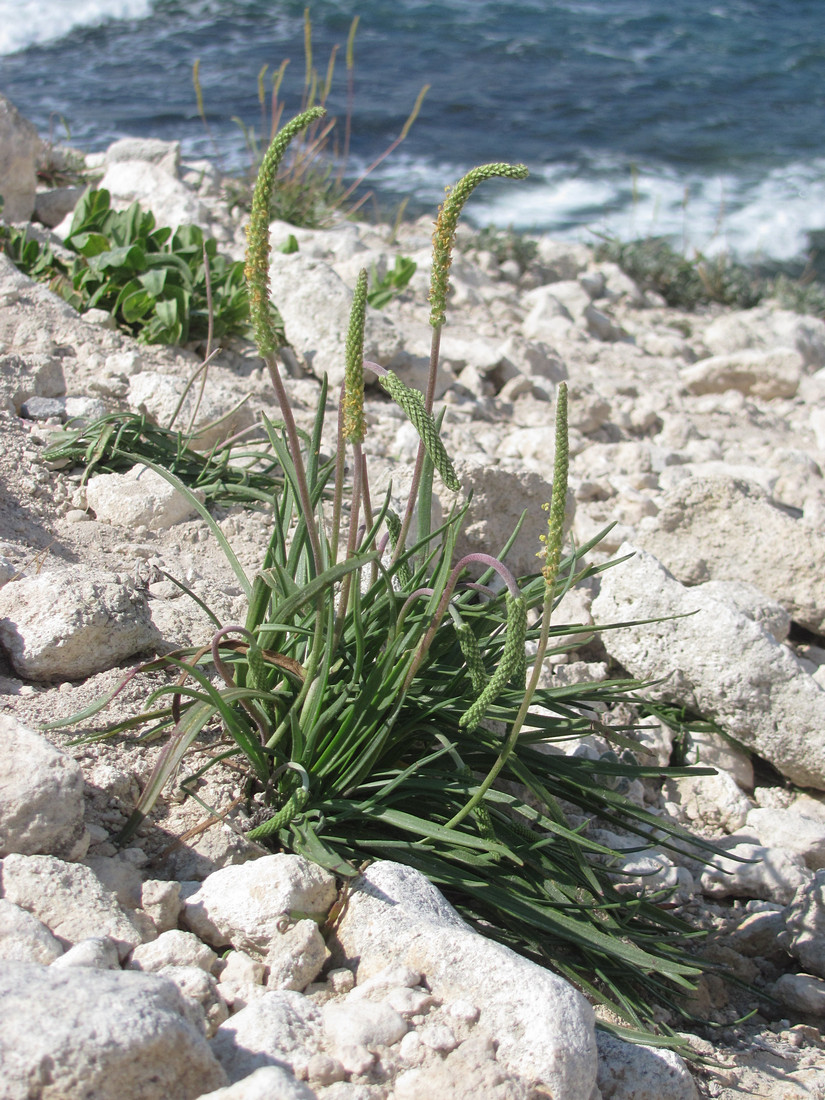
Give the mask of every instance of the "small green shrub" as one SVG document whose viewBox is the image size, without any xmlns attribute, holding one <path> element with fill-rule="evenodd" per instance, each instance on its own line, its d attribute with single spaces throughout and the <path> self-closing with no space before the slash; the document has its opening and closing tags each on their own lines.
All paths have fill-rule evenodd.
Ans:
<svg viewBox="0 0 825 1100">
<path fill-rule="evenodd" d="M 570 650 L 569 636 L 582 628 L 552 623 L 553 610 L 571 585 L 599 571 L 584 560 L 597 540 L 562 556 L 568 464 L 566 383 L 558 387 L 552 496 L 535 575 L 516 579 L 506 565 L 508 545 L 458 556 L 456 547 L 468 504 L 458 498 L 437 530 L 429 523 L 435 476 L 451 491 L 460 487 L 432 410 L 457 220 L 473 189 L 491 177 L 524 178 L 524 167 L 493 163 L 473 170 L 450 190 L 436 221 L 430 294 L 431 370 L 424 394 L 375 363 L 368 364 L 422 438 L 404 515 L 393 513 L 390 493 L 374 503 L 369 492 L 363 349 L 368 274 L 360 272 L 348 330 L 336 454 L 329 462 L 320 458 L 327 389 L 323 386 L 309 438 L 298 433 L 279 367 L 280 334 L 273 329 L 268 293 L 270 193 L 288 143 L 319 117 L 317 109 L 299 115 L 278 134 L 264 158 L 253 200 L 246 269 L 253 329 L 280 405 L 282 425 L 263 420 L 284 484 L 270 493 L 272 533 L 259 573 L 248 577 L 207 508 L 190 498 L 226 555 L 248 602 L 244 623 L 219 623 L 207 647 L 168 654 L 143 668 L 179 670 L 180 677 L 154 690 L 139 715 L 98 735 L 142 727 L 144 738 L 168 735 L 165 746 L 122 838 L 132 835 L 203 732 L 211 733 L 210 757 L 180 784 L 186 793 L 207 768 L 229 758 L 242 769 L 250 838 L 272 849 L 297 852 L 349 879 L 364 861 L 390 857 L 427 873 L 478 929 L 566 976 L 634 1028 L 654 1027 L 657 1002 L 680 1012 L 703 967 L 685 953 L 690 930 L 665 904 L 667 891 L 630 898 L 617 887 L 616 854 L 587 835 L 589 819 L 638 835 L 640 848 L 651 842 L 695 854 L 703 844 L 627 798 L 630 779 L 698 772 L 638 765 L 631 737 L 599 720 L 607 706 L 634 699 L 638 684 L 622 681 L 539 687 L 545 656 Z M 596 760 L 555 751 L 552 742 L 590 734 L 594 725 L 616 747 Z M 186 491 L 179 477 L 150 461 L 171 483 Z M 109 699 L 70 720 L 85 722 Z"/>
<path fill-rule="evenodd" d="M 79 201 L 64 248 L 75 255 L 71 260 L 27 237 L 26 231 L 0 227 L 0 247 L 23 272 L 44 282 L 82 312 L 97 307 L 112 313 L 120 327 L 146 344 L 175 344 L 207 338 L 210 316 L 206 280 L 211 288 L 213 336 L 248 333 L 248 301 L 242 262 L 233 262 L 218 252 L 217 243 L 195 226 L 157 227 L 154 216 L 136 203 L 121 213 L 112 209 L 108 191 L 90 189 Z"/>
<path fill-rule="evenodd" d="M 538 246 L 536 241 L 511 229 L 503 230 L 493 225 L 482 227 L 474 236 L 469 248 L 474 251 L 490 251 L 499 262 L 516 261 L 522 274 L 537 257 Z"/>
<path fill-rule="evenodd" d="M 374 266 L 372 272 L 372 286 L 367 295 L 367 301 L 373 308 L 381 309 L 406 288 L 417 269 L 417 264 L 411 258 L 396 256 L 394 268 L 387 271 L 382 279 L 378 279 Z"/>
<path fill-rule="evenodd" d="M 783 273 L 776 275 L 763 273 L 760 269 L 733 262 L 725 255 L 707 258 L 700 254 L 691 260 L 677 252 L 665 237 L 651 237 L 623 243 L 616 239 L 605 239 L 596 247 L 596 259 L 614 261 L 645 290 L 653 290 L 662 295 L 668 305 L 689 310 L 711 302 L 748 310 L 768 298 L 776 299 L 783 308 L 825 317 L 825 286 L 814 279 L 795 279 Z"/>
<path fill-rule="evenodd" d="M 354 47 L 360 16 L 355 16 L 351 23 L 344 49 L 347 108 L 343 126 L 325 114 L 314 117 L 290 147 L 279 168 L 278 185 L 270 195 L 270 217 L 307 228 L 321 228 L 330 225 L 337 215 L 352 216 L 372 195 L 368 192 L 355 197 L 365 180 L 406 138 L 419 112 L 430 85 L 423 85 L 410 113 L 397 138 L 351 183 L 344 182 L 349 163 L 354 95 Z M 285 58 L 271 76 L 271 88 L 267 90 L 266 79 L 269 66 L 265 64 L 258 73 L 257 90 L 260 107 L 260 134 L 252 127 L 235 118 L 243 133 L 249 157 L 249 171 L 242 177 L 227 177 L 226 187 L 230 205 L 249 211 L 254 187 L 267 145 L 276 137 L 285 109 L 285 102 L 279 97 L 290 60 Z M 339 45 L 333 45 L 325 70 L 319 72 L 315 64 L 312 23 L 308 6 L 304 11 L 304 75 L 300 98 L 303 112 L 318 106 L 325 110 L 335 80 Z M 207 134 L 211 135 L 200 78 L 198 60 L 193 64 L 193 81 L 199 114 Z M 212 138 L 218 161 L 221 157 Z"/>
</svg>

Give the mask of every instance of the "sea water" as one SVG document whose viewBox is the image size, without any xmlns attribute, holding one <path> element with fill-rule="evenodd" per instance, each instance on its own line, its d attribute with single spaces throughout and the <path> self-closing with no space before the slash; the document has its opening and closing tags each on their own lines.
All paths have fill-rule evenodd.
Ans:
<svg viewBox="0 0 825 1100">
<path fill-rule="evenodd" d="M 805 252 L 808 232 L 825 228 L 825 13 L 820 0 L 725 0 L 668 4 L 658 0 L 449 0 L 316 0 L 310 3 L 314 65 L 323 77 L 333 48 L 339 47 L 328 107 L 343 121 L 349 100 L 343 49 L 353 16 L 361 16 L 354 49 L 351 150 L 346 172 L 352 179 L 397 137 L 423 83 L 431 86 L 409 138 L 369 178 L 377 203 L 388 217 L 401 197 L 411 195 L 413 211 L 434 210 L 447 185 L 476 163 L 500 160 L 526 163 L 532 175 L 527 183 L 486 186 L 472 198 L 466 213 L 477 222 L 589 241 L 599 232 L 621 236 L 668 235 L 678 247 L 712 253 L 726 250 L 745 258 L 789 258 Z M 288 116 L 299 109 L 305 76 L 303 0 L 0 0 L 0 88 L 42 131 L 92 152 L 127 134 L 179 139 L 188 155 L 217 157 L 225 169 L 240 170 L 249 163 L 243 128 L 265 131 L 257 91 L 258 73 L 266 65 L 265 84 L 284 59 L 289 59 L 282 90 Z M 210 134 L 199 117 L 191 74 L 197 59 Z"/>
</svg>

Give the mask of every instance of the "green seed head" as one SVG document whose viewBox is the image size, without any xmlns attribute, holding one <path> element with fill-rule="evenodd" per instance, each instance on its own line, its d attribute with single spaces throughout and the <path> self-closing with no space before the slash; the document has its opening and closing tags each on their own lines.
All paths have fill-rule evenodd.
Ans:
<svg viewBox="0 0 825 1100">
<path fill-rule="evenodd" d="M 547 534 L 539 536 L 544 548 L 536 555 L 545 559 L 542 571 L 548 589 L 552 589 L 558 572 L 562 547 L 568 480 L 569 452 L 568 445 L 568 421 L 567 414 L 568 398 L 567 383 L 561 382 L 558 387 L 557 396 L 555 443 L 555 455 L 552 494 L 551 502 L 542 506 L 548 513 L 548 525 Z"/>
<path fill-rule="evenodd" d="M 426 452 L 448 489 L 456 493 L 462 487 L 439 433 L 434 418 L 426 411 L 424 398 L 420 391 L 408 387 L 391 369 L 378 379 L 382 386 L 403 410 L 415 428 L 424 445 Z"/>
<path fill-rule="evenodd" d="M 475 187 L 484 180 L 495 177 L 522 179 L 529 175 L 525 165 L 513 165 L 505 163 L 492 163 L 474 168 L 452 188 L 447 188 L 447 197 L 439 209 L 433 237 L 433 259 L 429 300 L 431 305 L 430 324 L 435 328 L 440 328 L 445 322 L 446 303 L 449 286 L 449 272 L 458 219 L 464 204 Z"/>
<path fill-rule="evenodd" d="M 346 362 L 344 392 L 343 423 L 343 439 L 358 443 L 362 443 L 366 433 L 366 422 L 364 412 L 363 348 L 364 340 L 365 315 L 367 302 L 367 273 L 363 268 L 359 274 L 351 309 L 345 351 Z"/>
<path fill-rule="evenodd" d="M 249 224 L 247 230 L 247 246 L 245 272 L 249 296 L 250 317 L 257 346 L 262 357 L 271 354 L 282 345 L 273 323 L 269 291 L 269 273 L 268 269 L 270 248 L 269 231 L 271 197 L 278 169 L 287 147 L 292 139 L 315 120 L 323 116 L 324 108 L 314 107 L 297 116 L 276 135 L 265 154 L 259 170 L 254 190 Z"/>
</svg>

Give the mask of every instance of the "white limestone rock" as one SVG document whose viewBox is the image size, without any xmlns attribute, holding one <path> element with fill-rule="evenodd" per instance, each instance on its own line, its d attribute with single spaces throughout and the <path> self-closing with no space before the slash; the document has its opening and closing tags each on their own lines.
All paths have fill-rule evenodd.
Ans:
<svg viewBox="0 0 825 1100">
<path fill-rule="evenodd" d="M 45 737 L 29 729 L 11 716 L 0 714 L 0 858 L 15 853 L 26 855 L 49 854 L 72 861 L 82 859 L 88 849 L 90 839 L 84 823 L 84 779 L 79 765 L 68 755 L 52 745 Z"/>
<path fill-rule="evenodd" d="M 187 1019 L 187 1006 L 173 983 L 153 975 L 84 969 L 65 970 L 7 962 L 0 969 L 0 1047 L 3 1053 L 3 1096 L 9 1100 L 28 1100 L 34 1095 L 52 1095 L 63 1100 L 154 1100 L 161 1097 L 192 1100 L 227 1083 L 225 1076 L 204 1038 Z"/>
<path fill-rule="evenodd" d="M 700 885 L 703 893 L 713 898 L 730 897 L 758 898 L 782 904 L 788 903 L 798 889 L 810 879 L 811 875 L 800 856 L 787 853 L 778 847 L 763 847 L 752 843 L 739 842 L 729 846 L 725 844 L 728 854 L 712 856 L 701 876 Z"/>
<path fill-rule="evenodd" d="M 130 142 L 129 147 L 117 142 L 108 152 L 106 171 L 97 186 L 110 192 L 113 209 L 123 209 L 135 202 L 152 211 L 158 225 L 176 228 L 184 224 L 205 225 L 209 220 L 209 210 L 193 191 L 178 178 L 176 150 L 157 150 L 157 159 L 144 159 L 144 154 L 156 156 L 150 146 L 171 146 L 179 144 L 143 139 L 139 144 L 133 139 L 123 139 Z M 65 222 L 59 227 L 59 231 L 65 227 Z"/>
<path fill-rule="evenodd" d="M 712 776 L 687 776 L 679 778 L 666 779 L 663 788 L 665 797 L 670 805 L 678 809 L 677 815 L 680 821 L 693 828 L 715 832 L 733 833 L 744 825 L 752 804 L 742 792 L 733 777 L 725 771 L 718 771 Z"/>
<path fill-rule="evenodd" d="M 92 870 L 105 888 L 115 894 L 120 904 L 126 908 L 137 909 L 140 905 L 143 877 L 139 869 L 131 860 L 124 858 L 123 851 L 112 857 L 94 856 L 85 859 L 83 863 Z"/>
<path fill-rule="evenodd" d="M 585 999 L 563 980 L 471 930 L 424 875 L 406 866 L 379 860 L 356 880 L 337 932 L 337 944 L 333 949 L 335 961 L 358 960 L 358 978 L 364 981 L 393 962 L 426 975 L 431 993 L 441 1001 L 465 999 L 481 1005 L 480 1027 L 498 1038 L 497 1058 L 503 1069 L 531 1082 L 536 1080 L 556 1095 L 588 1098 L 595 1082 L 596 1062 L 593 1011 Z"/>
<path fill-rule="evenodd" d="M 681 374 L 682 381 L 690 393 L 698 395 L 708 393 L 721 393 L 731 389 L 746 395 L 767 399 L 793 397 L 798 390 L 802 374 L 803 360 L 799 352 L 792 348 L 775 348 L 767 351 L 748 349 L 729 354 L 709 357 L 685 368 Z"/>
<path fill-rule="evenodd" d="M 635 554 L 627 562 L 602 574 L 600 593 L 592 607 L 594 618 L 604 623 L 666 618 L 637 628 L 603 632 L 603 644 L 631 675 L 642 680 L 664 681 L 651 689 L 657 696 L 685 705 L 717 722 L 726 732 L 771 762 L 777 769 L 797 784 L 825 790 L 825 693 L 788 649 L 778 644 L 762 627 L 729 605 L 703 592 L 703 586 L 684 588 L 653 555 L 625 543 L 619 554 Z"/>
<path fill-rule="evenodd" d="M 811 316 L 804 316 L 789 310 L 777 309 L 770 305 L 762 305 L 749 310 L 728 312 L 713 320 L 702 335 L 703 342 L 712 355 L 724 355 L 747 349 L 795 348 L 801 355 L 806 366 L 815 368 L 825 365 L 825 321 Z"/>
<path fill-rule="evenodd" d="M 72 946 L 50 965 L 58 969 L 69 968 L 79 968 L 103 970 L 120 970 L 120 960 L 118 950 L 118 944 L 108 936 L 93 936 L 82 940 Z"/>
<path fill-rule="evenodd" d="M 167 967 L 195 967 L 210 973 L 217 959 L 216 953 L 191 933 L 174 929 L 162 933 L 153 941 L 139 945 L 134 949 L 128 964 L 128 968 L 150 972 L 158 972 Z"/>
<path fill-rule="evenodd" d="M 560 281 L 576 279 L 588 266 L 592 261 L 592 250 L 582 244 L 556 240 L 547 235 L 541 235 L 536 240 L 537 250 L 536 260 L 540 267 L 542 276 L 546 283 L 556 283 Z"/>
<path fill-rule="evenodd" d="M 216 444 L 255 424 L 255 412 L 248 401 L 240 404 L 244 394 L 217 381 L 207 378 L 202 395 L 199 386 L 190 388 L 179 409 L 177 424 L 188 425 L 197 405 L 197 414 L 194 425 L 196 434 L 190 444 L 195 450 L 208 451 Z M 186 378 L 150 370 L 138 373 L 129 378 L 128 403 L 133 411 L 146 414 L 162 425 L 167 425 L 178 408 L 186 385 Z"/>
<path fill-rule="evenodd" d="M 52 856 L 34 855 L 12 855 L 6 856 L 2 863 L 2 891 L 6 900 L 26 910 L 39 920 L 65 945 L 72 945 L 90 937 L 106 935 L 116 942 L 121 961 L 142 941 L 141 932 L 113 894 L 105 889 L 89 867 L 67 863 Z"/>
<path fill-rule="evenodd" d="M 716 598 L 740 611 L 747 617 L 761 626 L 779 643 L 783 642 L 788 638 L 791 624 L 791 616 L 782 604 L 768 596 L 753 584 L 737 580 L 711 580 L 703 583 L 703 592 Z M 706 740 L 703 744 L 706 753 L 711 745 Z M 716 751 L 721 754 L 722 746 L 718 745 Z"/>
<path fill-rule="evenodd" d="M 748 914 L 727 938 L 727 944 L 731 949 L 744 956 L 770 958 L 780 953 L 788 961 L 780 945 L 780 937 L 785 931 L 785 908 L 777 903 L 749 902 L 748 907 Z M 758 909 L 750 910 L 752 905 L 759 905 Z"/>
<path fill-rule="evenodd" d="M 597 1034 L 599 1057 L 597 1084 L 603 1100 L 698 1100 L 699 1095 L 692 1076 L 683 1059 L 674 1051 L 627 1042 L 600 1030 Z"/>
<path fill-rule="evenodd" d="M 785 912 L 785 931 L 781 937 L 782 946 L 798 960 L 804 970 L 825 979 L 825 870 L 819 870 L 795 895 Z"/>
<path fill-rule="evenodd" d="M 813 871 L 825 868 L 825 823 L 805 816 L 792 809 L 786 810 L 770 808 L 754 808 L 749 811 L 742 833 L 753 835 L 759 844 L 776 846 L 802 857 L 807 867 Z"/>
<path fill-rule="evenodd" d="M 708 730 L 691 730 L 688 735 L 687 748 L 687 761 L 705 767 L 713 767 L 729 776 L 740 790 L 752 791 L 754 787 L 754 770 L 750 755 L 739 747 L 720 735 Z M 712 581 L 704 587 L 707 592 Z M 731 824 L 730 829 L 738 827 Z"/>
<path fill-rule="evenodd" d="M 825 574 L 821 568 L 825 555 L 825 537 L 821 531 L 775 506 L 759 488 L 743 481 L 718 478 L 696 478 L 681 482 L 665 495 L 659 514 L 636 536 L 636 543 L 656 556 L 677 579 L 692 586 L 709 580 L 746 581 L 786 607 L 794 620 L 817 634 L 825 631 Z"/>
<path fill-rule="evenodd" d="M 276 1065 L 262 1067 L 232 1085 L 201 1096 L 198 1100 L 317 1100 L 318 1094 L 306 1084 L 298 1080 L 286 1069 Z"/>
<path fill-rule="evenodd" d="M 273 944 L 291 922 L 308 917 L 317 923 L 324 920 L 338 893 L 334 876 L 299 855 L 269 855 L 240 865 L 222 868 L 207 877 L 197 890 L 185 896 L 182 918 L 184 924 L 206 942 L 217 948 L 229 945 L 263 959 L 267 956 Z"/>
<path fill-rule="evenodd" d="M 168 965 L 162 967 L 155 972 L 172 982 L 196 1009 L 207 1038 L 213 1037 L 217 1030 L 229 1017 L 229 1009 L 213 976 L 198 965 Z"/>
<path fill-rule="evenodd" d="M 66 392 L 63 364 L 56 356 L 29 351 L 25 356 L 17 354 L 0 354 L 0 397 L 8 403 L 15 414 L 19 416 L 26 401 L 33 397 L 62 398 Z M 3 272 L 3 265 L 12 263 L 0 253 L 0 272 Z M 17 269 L 12 269 L 23 279 Z"/>
<path fill-rule="evenodd" d="M 225 1071 L 231 1084 L 237 1082 L 263 1067 L 275 1065 L 289 1068 L 294 1075 L 306 1068 L 310 1058 L 323 1050 L 323 1029 L 321 1012 L 309 999 L 294 991 L 268 992 L 231 1017 L 220 1026 L 211 1042 L 213 1052 Z"/>
<path fill-rule="evenodd" d="M 354 1002 L 348 998 L 340 1003 L 329 1003 L 323 1006 L 322 1013 L 324 1030 L 334 1047 L 364 1046 L 371 1050 L 398 1042 L 408 1030 L 408 1025 L 402 1016 L 387 1004 L 382 1002 L 372 1002 L 364 999 Z"/>
<path fill-rule="evenodd" d="M 785 1006 L 798 1013 L 825 1018 L 825 979 L 802 973 L 794 974 L 788 973 L 782 975 L 773 985 L 772 992 Z"/>
<path fill-rule="evenodd" d="M 318 976 L 328 957 L 326 945 L 315 920 L 304 919 L 288 925 L 283 931 L 276 934 L 270 942 L 265 959 L 267 970 L 266 987 L 273 990 L 285 989 L 302 991 Z"/>
<path fill-rule="evenodd" d="M 393 1094 L 394 1100 L 431 1100 L 434 1096 L 457 1100 L 526 1100 L 545 1093 L 536 1091 L 506 1066 L 497 1061 L 494 1043 L 488 1034 L 477 1033 L 444 1058 L 438 1058 L 423 1065 L 408 1069 L 396 1078 Z M 400 1044 L 407 1064 L 426 1058 L 427 1048 L 416 1032 L 410 1032 Z M 593 1100 L 597 1093 L 588 1094 L 571 1093 L 556 1095 L 585 1100 Z"/>
<path fill-rule="evenodd" d="M 0 94 L 0 194 L 3 198 L 3 218 L 8 224 L 29 221 L 34 210 L 36 186 L 36 171 L 42 143 L 34 125 L 21 115 L 9 99 Z"/>
<path fill-rule="evenodd" d="M 319 378 L 328 373 L 332 393 L 336 392 L 343 380 L 345 363 L 345 342 L 352 299 L 352 293 L 336 273 L 325 263 L 300 251 L 290 255 L 274 254 L 270 264 L 271 296 L 283 319 L 287 338 L 292 346 L 303 358 L 314 375 Z M 368 307 L 365 328 L 364 359 L 396 371 L 410 384 L 418 384 L 422 377 L 412 378 L 407 373 L 412 364 L 411 358 L 404 350 L 402 337 L 388 317 Z"/>
<path fill-rule="evenodd" d="M 145 594 L 131 585 L 122 582 L 117 575 L 80 565 L 74 565 L 58 571 L 45 572 L 11 582 L 0 589 L 0 643 L 5 648 L 15 672 L 23 678 L 43 681 L 81 679 L 113 667 L 129 658 L 153 648 L 158 638 L 150 616 Z"/>
<path fill-rule="evenodd" d="M 536 548 L 542 548 L 538 537 L 546 530 L 546 516 L 541 506 L 550 500 L 552 485 L 540 474 L 526 470 L 514 472 L 459 460 L 456 467 L 464 493 L 473 492 L 473 499 L 457 545 L 456 558 L 473 551 L 482 551 L 494 555 L 499 553 L 512 534 L 524 510 L 528 509 L 528 515 L 517 539 L 507 557 L 506 564 L 516 577 L 538 572 L 541 564 L 536 555 Z M 547 472 L 552 475 L 552 459 L 548 459 Z"/>
<path fill-rule="evenodd" d="M 145 466 L 137 465 L 126 473 L 99 474 L 89 479 L 86 485 L 86 501 L 99 521 L 126 527 L 144 526 L 153 531 L 165 530 L 196 515 L 196 509 L 190 500 L 161 475 Z M 206 494 L 194 489 L 193 494 L 202 503 Z"/>
<path fill-rule="evenodd" d="M 23 908 L 14 904 L 5 898 L 0 898 L 0 961 L 26 962 L 47 965 L 51 964 L 63 954 L 63 946 L 44 924 Z"/>
<path fill-rule="evenodd" d="M 160 933 L 176 929 L 182 905 L 180 897 L 180 883 L 174 881 L 156 880 L 145 880 L 141 887 L 140 906 L 152 921 L 156 929 Z"/>
</svg>

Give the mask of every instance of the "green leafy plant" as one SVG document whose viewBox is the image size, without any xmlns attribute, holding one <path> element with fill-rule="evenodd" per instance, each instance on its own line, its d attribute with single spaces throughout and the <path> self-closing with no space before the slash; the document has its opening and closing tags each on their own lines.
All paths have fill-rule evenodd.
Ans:
<svg viewBox="0 0 825 1100">
<path fill-rule="evenodd" d="M 217 243 L 195 226 L 157 227 L 154 216 L 136 203 L 124 211 L 113 211 L 108 190 L 87 190 L 78 203 L 64 247 L 75 255 L 71 260 L 27 237 L 24 231 L 3 230 L 0 246 L 26 274 L 46 282 L 81 312 L 97 307 L 112 313 L 120 327 L 144 342 L 169 344 L 206 339 L 211 327 L 215 338 L 248 332 L 248 302 L 242 262 L 233 262 L 218 252 Z"/>
<path fill-rule="evenodd" d="M 417 264 L 410 257 L 396 256 L 394 267 L 386 272 L 383 278 L 379 279 L 375 267 L 372 271 L 372 285 L 367 294 L 367 302 L 374 308 L 381 309 L 406 288 L 417 269 Z"/>
<path fill-rule="evenodd" d="M 469 921 L 527 956 L 553 968 L 635 1028 L 652 1027 L 657 1001 L 678 1009 L 702 970 L 685 952 L 690 930 L 663 902 L 666 894 L 622 895 L 613 852 L 587 834 L 592 819 L 676 850 L 696 852 L 698 843 L 682 830 L 635 804 L 622 792 L 622 781 L 663 774 L 635 761 L 631 732 L 601 723 L 604 707 L 633 698 L 638 685 L 624 680 L 542 688 L 539 677 L 547 654 L 566 652 L 579 626 L 553 624 L 552 613 L 568 587 L 599 570 L 584 561 L 593 542 L 562 554 L 567 478 L 567 386 L 559 386 L 556 413 L 556 451 L 547 529 L 536 574 L 517 580 L 506 565 L 509 544 L 459 556 L 456 546 L 468 504 L 458 497 L 439 527 L 431 528 L 431 500 L 436 477 L 452 492 L 460 487 L 432 410 L 456 229 L 461 210 L 476 186 L 493 177 L 522 179 L 525 168 L 497 162 L 474 169 L 450 190 L 436 220 L 430 293 L 431 371 L 424 394 L 375 363 L 368 364 L 422 437 L 405 515 L 393 513 L 390 493 L 374 503 L 369 490 L 363 349 L 367 273 L 358 278 L 346 342 L 346 371 L 339 404 L 337 452 L 329 462 L 320 458 L 327 388 L 323 385 L 310 438 L 299 435 L 279 370 L 280 335 L 273 326 L 267 291 L 270 194 L 288 143 L 321 116 L 315 107 L 285 125 L 264 157 L 253 200 L 246 269 L 253 329 L 281 407 L 282 425 L 263 420 L 284 481 L 271 495 L 272 533 L 259 573 L 249 577 L 206 508 L 193 500 L 227 557 L 248 602 L 244 623 L 219 623 L 208 647 L 169 654 L 143 668 L 178 669 L 180 678 L 153 691 L 141 714 L 103 733 L 142 727 L 142 737 L 167 736 L 160 758 L 123 835 L 131 836 L 203 733 L 211 732 L 211 757 L 181 784 L 186 792 L 205 770 L 229 758 L 244 769 L 249 838 L 269 847 L 301 853 L 347 879 L 365 859 L 388 858 L 414 865 L 443 888 Z M 596 731 L 618 748 L 593 760 L 556 750 L 553 743 Z M 148 462 L 181 490 L 181 480 L 162 466 Z M 111 696 L 71 720 L 87 721 Z M 344 493 L 346 461 L 353 473 Z"/>
<path fill-rule="evenodd" d="M 154 424 L 143 414 L 115 412 L 76 428 L 70 423 L 53 435 L 42 455 L 45 462 L 84 467 L 83 483 L 93 474 L 125 472 L 137 464 L 149 462 L 166 469 L 189 488 L 201 492 L 209 505 L 221 506 L 270 504 L 273 492 L 283 483 L 278 464 L 267 441 L 249 440 L 242 435 L 217 444 L 207 453 L 198 452 L 190 445 L 198 439 L 195 433 L 186 433 Z"/>
</svg>

